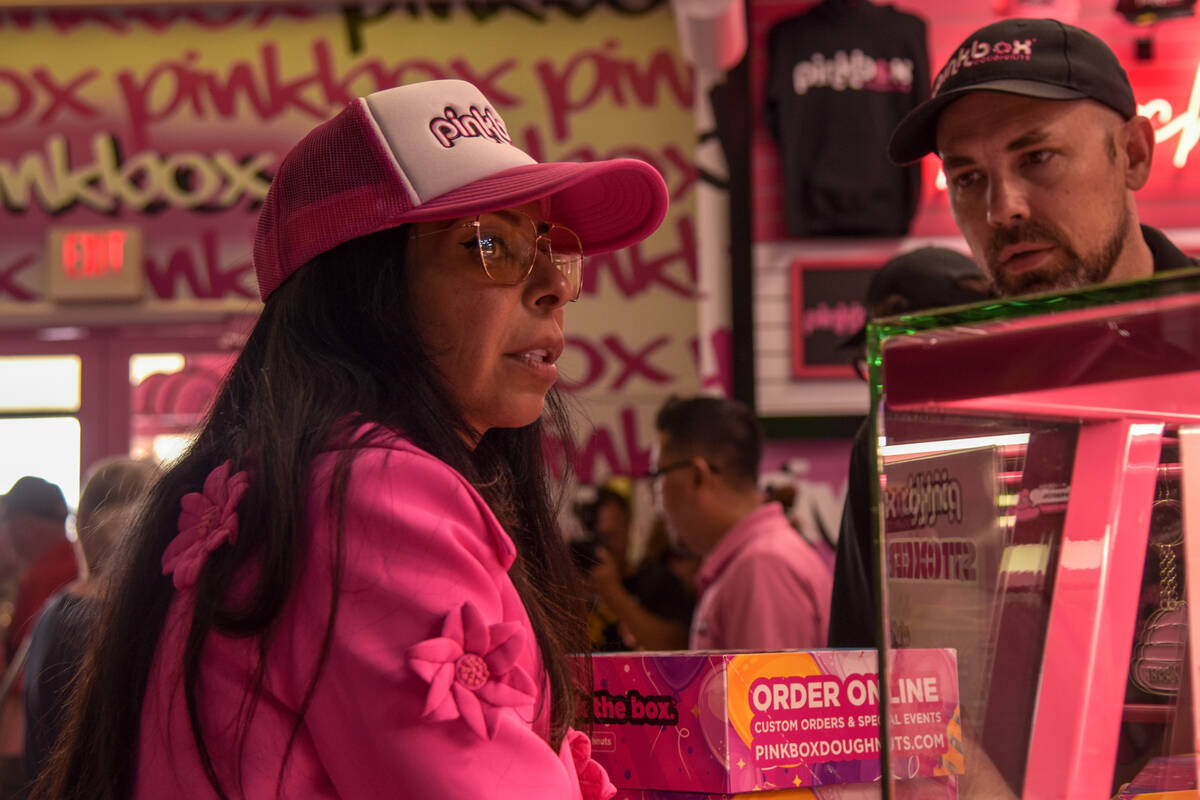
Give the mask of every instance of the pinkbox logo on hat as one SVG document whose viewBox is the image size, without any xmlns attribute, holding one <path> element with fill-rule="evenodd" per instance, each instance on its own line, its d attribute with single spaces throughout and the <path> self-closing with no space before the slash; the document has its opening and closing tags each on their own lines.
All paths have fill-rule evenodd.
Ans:
<svg viewBox="0 0 1200 800">
<path fill-rule="evenodd" d="M 434 80 L 381 90 L 351 102 L 342 112 L 308 132 L 286 155 L 277 170 L 259 216 L 253 259 L 263 300 L 307 261 L 349 240 L 405 224 L 455 219 L 544 200 L 547 218 L 576 232 L 587 255 L 623 248 L 643 239 L 657 228 L 667 213 L 668 195 L 664 179 L 652 165 L 637 159 L 539 163 L 515 145 L 500 115 L 476 86 L 462 80 Z"/>
<path fill-rule="evenodd" d="M 511 144 L 512 140 L 500 116 L 489 106 L 482 110 L 472 105 L 466 114 L 459 113 L 451 106 L 446 106 L 443 115 L 430 120 L 429 127 L 436 140 L 447 148 L 453 147 L 456 140 L 462 137 L 469 138 L 483 136 L 497 143 Z"/>
<path fill-rule="evenodd" d="M 1033 57 L 1033 45 L 1037 38 L 994 42 L 973 40 L 969 46 L 965 45 L 958 50 L 954 57 L 949 60 L 934 82 L 933 93 L 936 94 L 946 80 L 961 69 L 998 61 L 1030 61 Z"/>
</svg>

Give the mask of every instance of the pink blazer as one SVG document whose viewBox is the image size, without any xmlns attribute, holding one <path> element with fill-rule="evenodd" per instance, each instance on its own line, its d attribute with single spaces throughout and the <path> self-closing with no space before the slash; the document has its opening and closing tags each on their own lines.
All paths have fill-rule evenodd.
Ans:
<svg viewBox="0 0 1200 800">
<path fill-rule="evenodd" d="M 601 767 L 591 760 L 587 736 L 572 730 L 557 753 L 547 744 L 548 691 L 533 630 L 508 573 L 516 548 L 482 499 L 460 474 L 399 436 L 359 453 L 353 463 L 344 515 L 343 564 L 336 625 L 304 719 L 293 738 L 293 724 L 321 652 L 331 600 L 331 571 L 335 562 L 334 512 L 327 495 L 337 452 L 324 453 L 315 463 L 308 508 L 309 523 L 296 585 L 267 643 L 263 695 L 251 706 L 244 695 L 257 665 L 256 641 L 210 634 L 202 655 L 198 692 L 199 715 L 217 774 L 229 797 L 284 798 L 458 798 L 607 800 L 615 791 Z M 238 533 L 235 509 L 248 479 L 224 465 L 211 474 L 202 491 L 183 498 L 179 535 L 164 555 L 164 573 L 171 574 L 177 587 L 157 649 L 142 712 L 135 797 L 148 799 L 217 797 L 206 780 L 188 722 L 182 679 L 182 656 L 194 605 L 196 575 L 210 552 Z"/>
</svg>

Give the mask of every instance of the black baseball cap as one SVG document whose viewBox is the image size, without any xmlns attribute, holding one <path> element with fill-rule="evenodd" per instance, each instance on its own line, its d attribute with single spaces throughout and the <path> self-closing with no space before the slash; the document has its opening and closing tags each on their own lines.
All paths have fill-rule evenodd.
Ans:
<svg viewBox="0 0 1200 800">
<path fill-rule="evenodd" d="M 68 510 L 63 493 L 58 486 L 39 477 L 25 476 L 16 481 L 7 494 L 0 496 L 0 518 L 24 513 L 32 516 L 60 522 L 66 518 Z"/>
<path fill-rule="evenodd" d="M 967 93 L 980 90 L 1001 92 L 1051 100 L 1091 99 L 1107 105 L 1128 119 L 1136 115 L 1137 106 L 1130 82 L 1114 51 L 1093 33 L 1052 19 L 1008 19 L 988 25 L 971 34 L 954 52 L 934 80 L 930 99 L 913 109 L 894 130 L 887 153 L 894 164 L 909 164 L 936 150 L 937 120 L 946 107 Z"/>
<path fill-rule="evenodd" d="M 872 317 L 871 310 L 893 295 L 899 295 L 907 301 L 907 307 L 903 313 L 913 313 L 935 308 L 981 302 L 993 296 L 989 291 L 978 288 L 986 285 L 986 277 L 972 258 L 960 252 L 948 248 L 928 246 L 902 253 L 885 262 L 872 277 L 868 285 L 866 300 L 868 318 Z M 861 346 L 866 340 L 866 325 L 856 333 L 842 342 L 840 347 Z M 963 282 L 969 278 L 979 278 L 976 282 Z"/>
</svg>

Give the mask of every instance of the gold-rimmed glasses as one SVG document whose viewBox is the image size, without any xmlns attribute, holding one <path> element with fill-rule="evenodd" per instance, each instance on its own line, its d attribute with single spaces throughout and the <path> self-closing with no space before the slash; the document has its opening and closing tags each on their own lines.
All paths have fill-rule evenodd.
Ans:
<svg viewBox="0 0 1200 800">
<path fill-rule="evenodd" d="M 519 285 L 528 278 L 536 261 L 538 250 L 543 248 L 554 265 L 566 279 L 569 287 L 569 300 L 573 301 L 579 298 L 582 284 L 582 243 L 575 232 L 563 226 L 538 220 L 519 210 L 509 209 L 501 211 L 481 213 L 473 220 L 460 226 L 412 235 L 413 239 L 443 233 L 449 230 L 473 227 L 475 231 L 474 241 L 463 245 L 477 249 L 484 272 L 494 282 L 505 285 Z"/>
</svg>

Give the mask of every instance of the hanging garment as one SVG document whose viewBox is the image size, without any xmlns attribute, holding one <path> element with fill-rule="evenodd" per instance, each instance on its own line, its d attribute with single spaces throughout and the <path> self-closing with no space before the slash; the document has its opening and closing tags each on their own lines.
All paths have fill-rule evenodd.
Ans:
<svg viewBox="0 0 1200 800">
<path fill-rule="evenodd" d="M 887 158 L 887 143 L 895 126 L 905 114 L 929 96 L 929 71 L 925 21 L 889 6 L 858 2 L 826 0 L 801 14 L 777 22 L 768 33 L 769 59 L 766 96 L 766 120 L 780 147 L 788 234 L 795 237 L 851 235 L 868 236 L 903 236 L 908 232 L 919 198 L 921 181 L 920 164 L 897 168 Z"/>
</svg>

